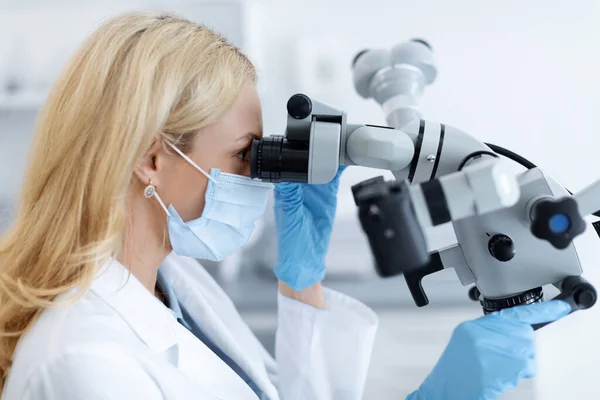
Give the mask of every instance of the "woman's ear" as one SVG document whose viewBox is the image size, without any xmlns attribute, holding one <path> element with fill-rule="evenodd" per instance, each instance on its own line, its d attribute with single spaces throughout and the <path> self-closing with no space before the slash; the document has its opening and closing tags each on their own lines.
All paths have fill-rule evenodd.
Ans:
<svg viewBox="0 0 600 400">
<path fill-rule="evenodd" d="M 160 154 L 164 154 L 164 147 L 163 147 L 160 139 L 154 139 L 150 147 L 137 162 L 134 169 L 134 173 L 144 186 L 145 186 L 151 183 L 156 186 L 160 184 L 158 167 L 157 166 L 157 160 Z"/>
</svg>

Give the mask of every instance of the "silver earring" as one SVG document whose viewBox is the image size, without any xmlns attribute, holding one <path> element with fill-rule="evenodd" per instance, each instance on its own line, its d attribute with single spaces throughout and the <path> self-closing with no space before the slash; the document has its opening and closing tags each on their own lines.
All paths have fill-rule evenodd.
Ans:
<svg viewBox="0 0 600 400">
<path fill-rule="evenodd" d="M 144 190 L 144 196 L 147 198 L 151 198 L 156 194 L 156 190 L 154 185 L 152 185 L 151 179 L 149 183 L 149 184 Z"/>
<path fill-rule="evenodd" d="M 155 187 L 150 180 L 148 186 L 145 187 L 144 191 L 144 195 L 146 198 L 150 198 L 154 197 L 159 203 L 162 208 L 169 217 L 170 215 L 168 208 L 167 208 L 158 194 Z"/>
</svg>

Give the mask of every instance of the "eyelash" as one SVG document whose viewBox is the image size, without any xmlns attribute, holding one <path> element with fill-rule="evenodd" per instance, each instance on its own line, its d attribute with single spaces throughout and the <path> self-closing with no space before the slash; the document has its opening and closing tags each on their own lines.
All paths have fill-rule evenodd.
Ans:
<svg viewBox="0 0 600 400">
<path fill-rule="evenodd" d="M 248 155 L 250 151 L 250 149 L 248 148 L 243 150 L 242 150 L 235 154 L 235 158 L 236 157 L 242 162 L 249 162 L 250 160 L 246 158 Z"/>
</svg>

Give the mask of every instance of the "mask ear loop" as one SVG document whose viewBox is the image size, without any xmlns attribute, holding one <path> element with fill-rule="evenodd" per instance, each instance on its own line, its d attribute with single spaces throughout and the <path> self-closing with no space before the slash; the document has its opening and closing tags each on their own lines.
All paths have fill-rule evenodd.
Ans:
<svg viewBox="0 0 600 400">
<path fill-rule="evenodd" d="M 174 145 L 168 142 L 166 143 L 183 158 L 189 163 L 196 169 L 204 175 L 215 184 L 218 184 L 218 182 L 206 172 L 201 168 L 192 160 Z"/>
<path fill-rule="evenodd" d="M 150 198 L 155 197 L 158 202 L 168 216 L 170 216 L 170 214 L 167 208 L 162 200 L 156 191 L 156 189 L 151 180 L 149 180 L 149 184 L 144 190 L 144 195 L 146 198 Z"/>
</svg>

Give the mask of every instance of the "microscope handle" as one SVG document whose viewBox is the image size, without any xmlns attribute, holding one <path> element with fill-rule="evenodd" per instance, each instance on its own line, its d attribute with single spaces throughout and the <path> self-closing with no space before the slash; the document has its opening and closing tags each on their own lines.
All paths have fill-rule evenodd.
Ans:
<svg viewBox="0 0 600 400">
<path fill-rule="evenodd" d="M 429 304 L 429 300 L 422 286 L 422 279 L 429 275 L 433 274 L 444 269 L 440 254 L 440 253 L 436 251 L 431 253 L 429 263 L 424 266 L 405 271 L 403 274 L 408 286 L 410 292 L 416 305 L 420 308 Z"/>
<path fill-rule="evenodd" d="M 567 302 L 571 307 L 571 313 L 580 310 L 584 310 L 592 307 L 596 303 L 597 297 L 596 289 L 588 282 L 580 276 L 572 276 L 567 278 L 563 281 L 561 293 L 552 300 L 562 300 Z M 532 324 L 534 330 L 537 330 L 550 323 Z"/>
</svg>

